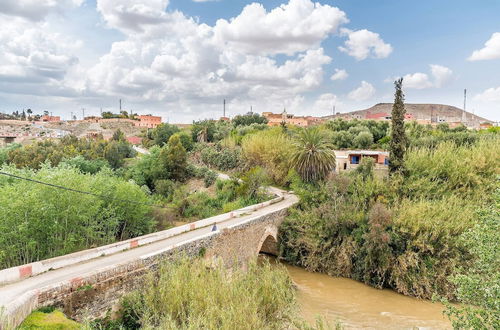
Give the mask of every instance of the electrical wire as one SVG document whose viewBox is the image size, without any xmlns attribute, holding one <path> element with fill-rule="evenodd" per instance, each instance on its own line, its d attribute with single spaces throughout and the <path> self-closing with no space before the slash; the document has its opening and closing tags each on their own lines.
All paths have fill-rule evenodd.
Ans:
<svg viewBox="0 0 500 330">
<path fill-rule="evenodd" d="M 104 199 L 113 200 L 140 205 L 150 206 L 151 207 L 162 208 L 166 209 L 166 207 L 162 207 L 157 205 L 139 202 L 132 200 L 123 199 L 111 197 L 90 192 L 84 191 L 79 190 L 58 185 L 44 182 L 33 179 L 27 178 L 12 174 L 0 171 L 0 175 L 2 175 L 22 180 L 48 186 L 55 188 L 73 192 L 78 193 L 89 195 L 100 198 Z"/>
</svg>

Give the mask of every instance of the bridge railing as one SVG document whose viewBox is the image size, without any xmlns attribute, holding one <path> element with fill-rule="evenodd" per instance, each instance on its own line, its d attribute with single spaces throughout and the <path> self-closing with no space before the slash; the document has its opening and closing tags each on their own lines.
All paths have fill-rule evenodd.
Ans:
<svg viewBox="0 0 500 330">
<path fill-rule="evenodd" d="M 281 201 L 284 199 L 283 191 L 277 188 L 269 187 L 268 191 L 276 196 L 276 197 L 268 201 L 246 207 L 226 213 L 169 229 L 106 245 L 40 261 L 0 270 L 0 286 L 15 282 L 49 271 L 65 267 L 100 257 L 117 253 L 130 249 L 166 239 L 186 232 L 205 227 L 232 219 Z"/>
</svg>

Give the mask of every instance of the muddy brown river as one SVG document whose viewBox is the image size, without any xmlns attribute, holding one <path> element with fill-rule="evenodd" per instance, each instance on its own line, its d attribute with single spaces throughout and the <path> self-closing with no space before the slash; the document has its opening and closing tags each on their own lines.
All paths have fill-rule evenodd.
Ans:
<svg viewBox="0 0 500 330">
<path fill-rule="evenodd" d="M 327 275 L 308 272 L 301 268 L 285 265 L 291 277 L 298 288 L 298 299 L 303 317 L 313 324 L 318 314 L 334 324 L 337 320 L 347 329 L 452 329 L 451 324 L 442 313 L 443 308 L 441 304 L 409 297 L 397 293 L 391 290 L 379 290 L 350 279 L 331 277 Z"/>
</svg>

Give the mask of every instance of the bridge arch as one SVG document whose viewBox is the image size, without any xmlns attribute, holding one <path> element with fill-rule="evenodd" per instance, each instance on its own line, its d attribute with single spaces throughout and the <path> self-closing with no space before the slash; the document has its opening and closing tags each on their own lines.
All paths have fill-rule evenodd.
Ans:
<svg viewBox="0 0 500 330">
<path fill-rule="evenodd" d="M 275 226 L 270 226 L 266 227 L 265 231 L 260 240 L 258 245 L 257 254 L 261 253 L 276 256 L 278 256 L 278 252 L 277 227 Z"/>
</svg>

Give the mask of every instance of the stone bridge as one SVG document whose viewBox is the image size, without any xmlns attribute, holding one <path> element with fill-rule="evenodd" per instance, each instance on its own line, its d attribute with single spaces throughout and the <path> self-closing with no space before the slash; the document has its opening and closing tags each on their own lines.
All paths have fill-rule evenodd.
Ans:
<svg viewBox="0 0 500 330">
<path fill-rule="evenodd" d="M 289 208 L 298 201 L 296 196 L 275 188 L 269 188 L 277 197 L 269 201 L 224 214 L 185 225 L 105 246 L 0 271 L 0 283 L 1 329 L 17 327 L 34 309 L 45 306 L 55 306 L 60 308 L 70 317 L 79 321 L 102 317 L 113 311 L 120 297 L 138 287 L 141 283 L 142 276 L 151 270 L 155 270 L 161 261 L 183 256 L 201 256 L 209 260 L 220 259 L 230 267 L 237 263 L 241 265 L 261 252 L 271 254 L 277 254 L 277 231 Z M 214 222 L 217 228 L 213 230 Z"/>
</svg>

